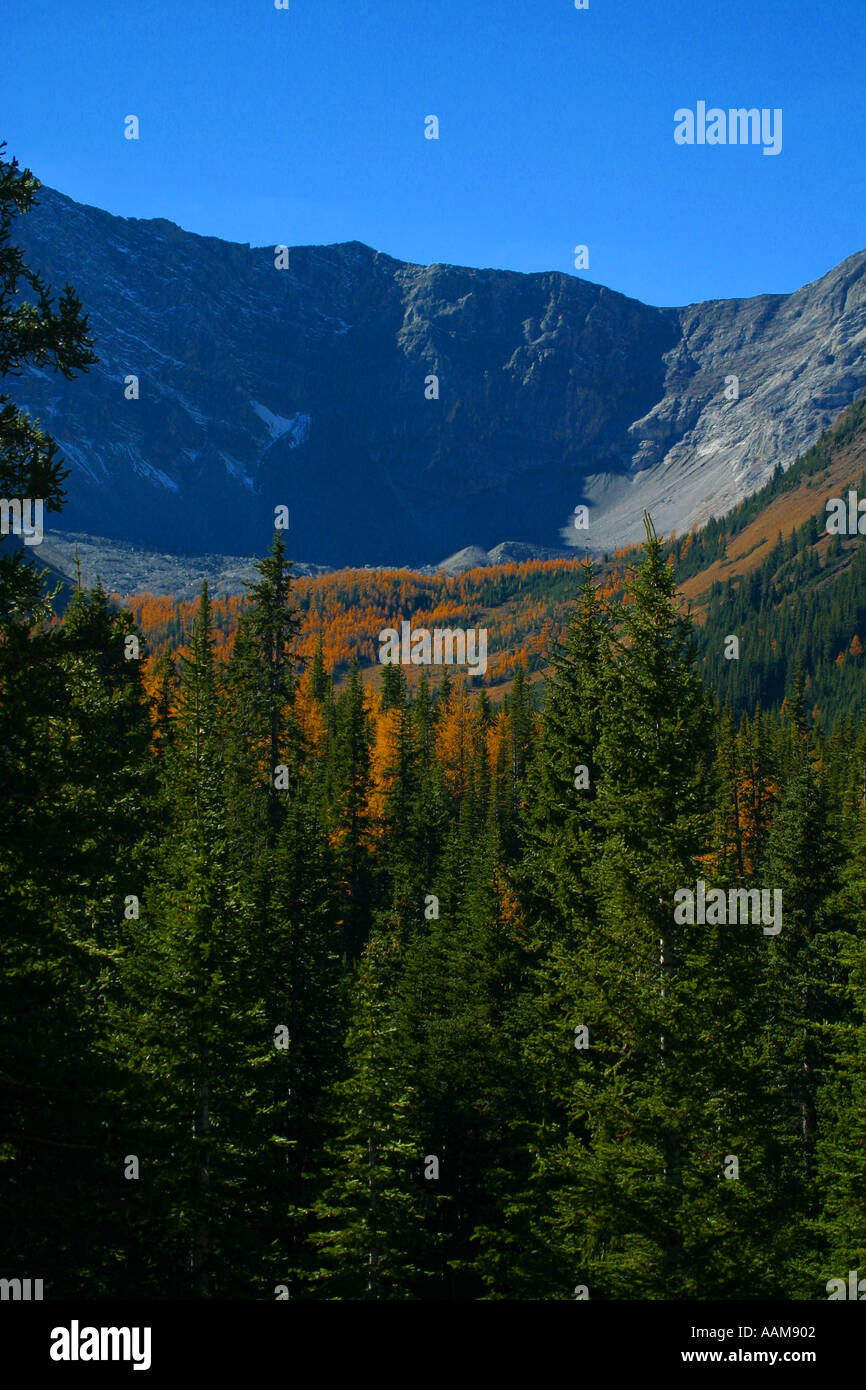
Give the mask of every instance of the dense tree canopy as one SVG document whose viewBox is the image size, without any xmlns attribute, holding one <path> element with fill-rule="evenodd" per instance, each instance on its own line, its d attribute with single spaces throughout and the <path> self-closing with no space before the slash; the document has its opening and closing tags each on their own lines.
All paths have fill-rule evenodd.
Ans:
<svg viewBox="0 0 866 1390">
<path fill-rule="evenodd" d="M 695 630 L 678 599 L 670 556 L 647 520 L 647 545 L 630 557 L 621 585 L 569 566 L 546 572 L 563 620 L 540 713 L 520 659 L 500 703 L 461 672 L 387 668 L 378 684 L 365 683 L 357 653 L 304 637 L 292 567 L 278 532 L 243 605 L 214 602 L 204 585 L 194 613 L 163 605 L 173 648 L 149 664 L 145 632 L 99 588 L 78 591 L 56 619 L 20 551 L 0 559 L 0 1165 L 0 1212 L 7 1269 L 47 1271 L 50 1297 L 428 1300 L 816 1298 L 866 1259 L 866 947 L 866 724 L 814 720 L 805 670 L 790 665 L 777 711 L 717 705 L 701 673 Z M 58 308 L 8 243 L 12 216 L 30 206 L 36 183 L 13 164 L 0 166 L 0 370 L 29 360 L 72 372 L 92 361 L 77 300 L 68 287 Z M 4 397 L 0 405 L 0 485 L 62 502 L 60 466 L 50 441 Z M 516 590 L 526 578 L 516 567 L 488 582 Z"/>
</svg>

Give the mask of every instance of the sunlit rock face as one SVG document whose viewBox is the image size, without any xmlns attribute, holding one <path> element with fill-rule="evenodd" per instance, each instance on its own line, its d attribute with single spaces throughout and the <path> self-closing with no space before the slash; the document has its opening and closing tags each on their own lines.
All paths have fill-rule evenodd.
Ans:
<svg viewBox="0 0 866 1390">
<path fill-rule="evenodd" d="M 187 233 L 167 221 L 117 218 L 43 187 L 39 207 L 18 222 L 19 244 L 56 290 L 71 282 L 89 315 L 100 364 L 73 382 L 31 370 L 5 387 L 57 436 L 69 467 L 67 507 L 54 525 L 169 552 L 248 554 L 266 549 L 277 505 L 289 506 L 289 551 L 301 560 L 326 564 L 425 564 L 473 545 L 488 550 L 504 540 L 536 547 L 610 548 L 642 536 L 641 513 L 648 507 L 660 532 L 682 531 L 728 509 L 803 450 L 866 385 L 866 252 L 795 293 L 659 310 L 572 276 L 405 264 L 358 243 L 289 249 L 287 270 L 275 267 L 275 247 L 255 248 Z M 588 505 L 589 528 L 572 525 L 577 505 Z"/>
</svg>

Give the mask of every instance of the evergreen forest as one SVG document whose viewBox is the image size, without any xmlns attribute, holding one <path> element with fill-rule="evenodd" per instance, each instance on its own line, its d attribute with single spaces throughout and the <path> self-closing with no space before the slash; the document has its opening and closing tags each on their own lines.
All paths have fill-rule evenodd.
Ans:
<svg viewBox="0 0 866 1390">
<path fill-rule="evenodd" d="M 832 724 L 813 718 L 802 669 L 790 659 L 778 708 L 732 706 L 705 677 L 670 553 L 646 518 L 647 538 L 615 592 L 598 584 L 591 562 L 574 568 L 568 623 L 552 650 L 540 709 L 521 665 L 499 704 L 448 668 L 408 684 L 401 666 L 385 666 L 377 689 L 364 682 L 356 657 L 338 684 L 321 646 L 303 657 L 291 562 L 279 531 L 259 566 L 229 650 L 218 650 L 207 586 L 182 646 L 160 654 L 146 680 L 147 634 L 98 587 L 78 587 L 60 616 L 30 554 L 5 542 L 0 558 L 0 1229 L 3 1273 L 45 1278 L 46 1298 L 304 1300 L 827 1299 L 827 1284 L 866 1262 L 866 862 L 866 723 L 842 713 Z M 36 182 L 13 162 L 0 165 L 0 364 L 5 386 L 25 362 L 75 375 L 93 362 L 86 318 L 70 287 L 56 301 L 9 243 L 11 221 L 31 205 Z M 63 506 L 63 471 L 51 439 L 5 395 L 0 400 L 0 492 Z M 782 930 L 770 935 L 759 921 L 680 921 L 675 904 L 695 888 L 781 892 Z"/>
</svg>

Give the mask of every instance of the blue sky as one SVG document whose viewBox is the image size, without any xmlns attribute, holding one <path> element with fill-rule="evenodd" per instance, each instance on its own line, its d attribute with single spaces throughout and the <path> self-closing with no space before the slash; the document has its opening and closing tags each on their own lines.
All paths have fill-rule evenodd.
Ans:
<svg viewBox="0 0 866 1390">
<path fill-rule="evenodd" d="M 866 245 L 866 5 L 863 0 L 592 0 L 586 12 L 565 0 L 295 0 L 277 12 L 272 0 L 118 0 L 3 0 L 4 79 L 0 96 L 0 139 L 45 182 L 77 199 L 125 216 L 166 217 L 187 229 L 256 245 L 323 243 L 357 239 L 405 260 L 574 273 L 573 247 L 580 242 L 591 249 L 587 278 L 655 304 L 793 290 Z M 677 146 L 673 112 L 703 100 L 710 106 L 783 109 L 783 149 L 775 158 L 752 146 Z M 130 113 L 141 119 L 140 141 L 123 139 L 123 120 Z M 440 140 L 424 139 L 424 118 L 439 116 Z"/>
</svg>

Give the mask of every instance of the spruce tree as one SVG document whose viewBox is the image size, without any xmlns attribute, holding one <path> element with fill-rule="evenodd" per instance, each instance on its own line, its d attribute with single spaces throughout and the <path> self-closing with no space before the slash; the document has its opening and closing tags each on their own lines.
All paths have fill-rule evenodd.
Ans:
<svg viewBox="0 0 866 1390">
<path fill-rule="evenodd" d="M 429 1256 L 420 1295 L 426 1298 L 475 1299 L 498 1287 L 502 1242 L 499 1229 L 503 1202 L 511 1195 L 519 1162 L 518 1141 L 513 1124 L 517 1070 L 504 1028 L 507 1003 L 516 983 L 515 952 L 501 913 L 500 863 L 496 833 L 487 829 L 464 846 L 468 866 L 458 893 L 453 890 L 454 860 L 446 855 L 437 889 L 437 910 L 407 942 L 400 1000 L 402 1026 L 412 1057 L 411 1073 L 418 1092 L 418 1122 L 424 1155 L 435 1160 L 435 1177 L 426 1180 L 425 1228 L 429 1235 Z"/>
<path fill-rule="evenodd" d="M 121 1087 L 121 1072 L 110 1050 L 110 1010 L 117 993 L 117 962 L 146 878 L 149 849 L 148 821 L 152 792 L 149 752 L 150 728 L 139 659 L 126 659 L 128 637 L 138 641 L 128 614 L 112 613 L 100 589 L 75 595 L 61 626 L 6 624 L 0 648 L 0 741 L 5 795 L 0 805 L 0 904 L 4 927 L 0 997 L 0 1048 L 2 1052 L 3 1148 L 7 1177 L 3 1219 L 7 1256 L 22 1268 L 40 1264 L 53 1296 L 113 1293 L 119 1252 L 130 1249 L 131 1232 L 124 1216 L 123 1151 L 113 1098 Z"/>
<path fill-rule="evenodd" d="M 332 865 L 319 791 L 295 714 L 299 619 L 292 593 L 291 563 L 286 557 L 282 534 L 276 533 L 269 555 L 256 563 L 260 579 L 251 587 L 226 672 L 226 809 L 228 833 L 227 868 L 236 893 L 230 907 L 249 956 L 249 988 L 261 1003 L 274 1048 L 267 1066 L 260 1069 L 257 1092 L 262 1123 L 268 1126 L 262 1141 L 264 1206 L 259 1216 L 261 1232 L 269 1232 L 268 1266 L 273 1271 L 273 1284 L 298 1297 L 309 1263 L 305 1242 L 312 1203 L 309 1180 L 321 1157 L 323 1092 L 333 1079 L 339 1046 L 341 972 L 331 877 Z M 315 678 L 322 693 L 328 690 L 320 669 Z"/>
<path fill-rule="evenodd" d="M 48 367 L 70 379 L 97 361 L 80 301 L 71 286 L 66 285 L 56 305 L 50 287 L 26 263 L 22 249 L 11 242 L 15 219 L 33 209 L 40 184 L 29 170 L 21 170 L 16 159 L 5 160 L 6 143 L 0 143 L 0 378 L 19 376 L 25 367 Z M 64 498 L 65 471 L 54 440 L 4 393 L 0 395 L 0 497 L 10 502 L 41 501 L 46 512 L 60 511 Z M 27 612 L 39 600 L 43 583 L 26 551 L 8 546 L 5 535 L 0 561 L 0 619 Z"/>
<path fill-rule="evenodd" d="M 790 754 L 791 773 L 775 817 L 769 839 L 766 874 L 769 885 L 782 893 L 782 930 L 770 943 L 766 980 L 769 1084 L 777 1098 L 776 1138 L 778 1157 L 777 1187 L 788 1216 L 785 1245 L 792 1297 L 810 1296 L 810 1228 L 818 1214 L 816 1151 L 818 1136 L 818 1095 L 831 1066 L 833 1026 L 840 1018 L 837 1001 L 844 981 L 844 965 L 839 959 L 840 938 L 836 896 L 839 884 L 839 854 L 834 835 L 825 776 L 812 766 L 807 736 L 799 730 L 799 759 Z"/>
<path fill-rule="evenodd" d="M 354 989 L 346 1041 L 348 1076 L 334 1087 L 332 1109 L 333 1136 L 326 1146 L 327 1160 L 323 1193 L 316 1203 L 319 1225 L 311 1240 L 320 1255 L 316 1280 L 325 1298 L 385 1300 L 414 1298 L 420 1271 L 426 1266 L 422 1192 L 424 1157 L 417 1128 L 417 1094 L 408 1065 L 408 1039 L 400 1028 L 396 1002 L 401 972 L 401 936 L 393 923 L 389 929 L 374 931 L 363 952 Z"/>
<path fill-rule="evenodd" d="M 341 883 L 341 913 L 343 929 L 343 951 L 349 960 L 358 958 L 369 933 L 371 917 L 373 872 L 370 857 L 371 839 L 369 807 L 371 731 L 363 684 L 357 660 L 353 655 L 347 686 L 337 697 L 328 775 L 332 833 L 335 844 L 335 864 Z"/>
<path fill-rule="evenodd" d="M 249 1225 L 249 1208 L 263 1205 L 267 1174 L 268 1107 L 262 1100 L 258 1077 L 274 1060 L 272 1025 L 256 992 L 256 968 L 235 907 L 236 891 L 228 872 L 224 739 L 219 717 L 209 597 L 204 584 L 190 648 L 183 660 L 175 736 L 166 763 L 162 806 L 166 832 L 130 947 L 122 962 L 123 995 L 116 1013 L 115 1046 L 130 1072 L 126 1090 L 125 1143 L 140 1163 L 140 1220 L 153 1230 L 146 1260 L 127 1275 L 138 1295 L 261 1297 L 268 1272 L 262 1235 Z"/>
<path fill-rule="evenodd" d="M 866 1271 L 866 1206 L 863 1195 L 866 1188 L 866 998 L 866 957 L 862 927 L 856 936 L 852 935 L 844 958 L 849 970 L 843 999 L 844 1013 L 833 1028 L 831 1062 L 827 1067 L 818 1094 L 819 1135 L 816 1150 L 815 1178 L 820 1207 L 815 1227 L 820 1243 L 816 1255 L 801 1271 L 801 1290 L 823 1298 L 830 1279 L 846 1279 L 853 1268 L 861 1279 Z M 862 924 L 862 876 L 858 866 L 857 885 L 850 883 L 860 900 L 857 921 Z"/>
<path fill-rule="evenodd" d="M 563 950 L 548 987 L 563 1011 L 559 1020 L 551 1009 L 546 1027 L 570 1073 L 567 1096 L 554 1105 L 555 1126 L 541 1158 L 537 1177 L 544 1195 L 537 1239 L 550 1242 L 553 1269 L 569 1270 L 568 1286 L 587 1287 L 592 1297 L 667 1297 L 681 1295 L 689 1281 L 683 1209 L 707 1150 L 712 1129 L 698 1079 L 704 1069 L 699 1048 L 701 966 L 709 950 L 697 927 L 678 929 L 674 921 L 675 892 L 695 884 L 708 831 L 714 742 L 712 710 L 697 673 L 689 620 L 679 612 L 672 572 L 649 522 L 642 565 L 629 576 L 612 657 L 600 667 L 598 722 L 592 747 L 595 792 L 589 829 L 577 832 L 594 853 L 578 853 L 571 950 Z"/>
</svg>

